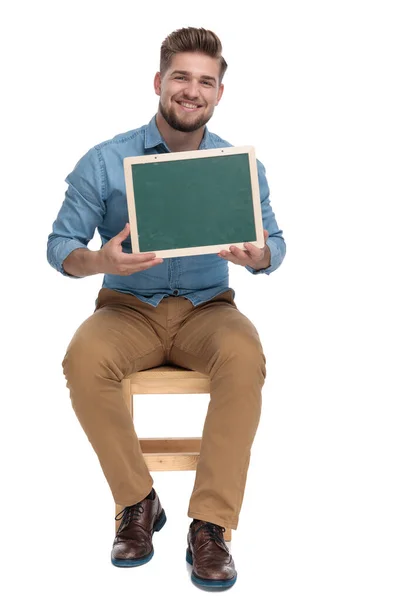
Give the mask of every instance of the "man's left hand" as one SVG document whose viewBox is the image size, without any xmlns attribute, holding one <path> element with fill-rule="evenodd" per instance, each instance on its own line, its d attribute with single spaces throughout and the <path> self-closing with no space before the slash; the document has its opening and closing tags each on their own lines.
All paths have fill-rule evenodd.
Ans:
<svg viewBox="0 0 400 600">
<path fill-rule="evenodd" d="M 266 243 L 269 234 L 267 230 L 264 230 L 264 237 L 265 245 L 261 249 L 250 243 L 244 243 L 245 250 L 242 250 L 233 245 L 228 249 L 231 251 L 221 250 L 218 254 L 218 256 L 236 264 L 244 266 L 249 266 L 256 270 L 266 269 L 270 266 L 271 255 L 270 250 Z"/>
</svg>

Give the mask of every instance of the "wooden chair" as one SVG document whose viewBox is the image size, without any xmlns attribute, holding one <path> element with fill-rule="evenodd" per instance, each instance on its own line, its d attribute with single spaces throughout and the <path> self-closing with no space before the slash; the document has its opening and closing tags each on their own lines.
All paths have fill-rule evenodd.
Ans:
<svg viewBox="0 0 400 600">
<path fill-rule="evenodd" d="M 122 381 L 124 398 L 133 419 L 134 415 L 134 394 L 202 394 L 210 392 L 210 383 L 208 375 L 174 366 L 162 366 L 131 374 Z M 146 463 L 150 471 L 171 471 L 196 470 L 202 437 L 198 438 L 139 438 L 141 449 Z M 225 541 L 231 541 L 231 529 L 226 529 L 224 536 Z M 116 515 L 125 507 L 116 505 Z M 116 530 L 120 523 L 116 522 Z"/>
</svg>

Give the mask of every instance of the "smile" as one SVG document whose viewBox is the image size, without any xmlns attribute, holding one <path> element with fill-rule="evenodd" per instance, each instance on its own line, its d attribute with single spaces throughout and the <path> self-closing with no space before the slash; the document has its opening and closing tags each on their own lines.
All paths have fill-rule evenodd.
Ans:
<svg viewBox="0 0 400 600">
<path fill-rule="evenodd" d="M 185 102 L 177 102 L 180 106 L 181 108 L 187 112 L 192 112 L 196 110 L 198 110 L 199 106 L 191 103 Z"/>
</svg>

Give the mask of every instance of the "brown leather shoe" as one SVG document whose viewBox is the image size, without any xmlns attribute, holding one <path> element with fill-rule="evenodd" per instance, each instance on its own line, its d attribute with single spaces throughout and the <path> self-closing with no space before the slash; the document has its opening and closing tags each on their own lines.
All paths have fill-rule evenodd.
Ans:
<svg viewBox="0 0 400 600">
<path fill-rule="evenodd" d="M 114 518 L 121 521 L 113 545 L 111 560 L 114 565 L 120 567 L 132 567 L 141 565 L 147 563 L 153 557 L 154 551 L 152 543 L 152 538 L 154 531 L 160 531 L 166 521 L 166 516 L 156 492 L 152 489 L 152 499 L 146 498 L 134 505 L 126 507 Z"/>
<path fill-rule="evenodd" d="M 232 556 L 231 556 L 223 538 L 223 534 L 225 528 L 209 522 L 201 521 L 195 522 L 193 521 L 190 526 L 188 536 L 188 546 L 186 556 L 187 562 L 193 565 L 191 578 L 194 583 L 209 588 L 227 588 L 233 586 L 237 578 L 237 574 Z"/>
</svg>

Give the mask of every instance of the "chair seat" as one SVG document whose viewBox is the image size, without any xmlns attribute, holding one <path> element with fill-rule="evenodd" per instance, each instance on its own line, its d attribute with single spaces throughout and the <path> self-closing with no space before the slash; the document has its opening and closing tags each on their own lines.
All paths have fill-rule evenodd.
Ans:
<svg viewBox="0 0 400 600">
<path fill-rule="evenodd" d="M 167 394 L 171 393 L 175 394 L 210 393 L 210 380 L 208 375 L 174 366 L 168 366 L 166 365 L 134 373 L 128 376 L 124 381 L 129 382 L 125 385 L 130 385 L 131 393 L 142 394 Z"/>
</svg>

